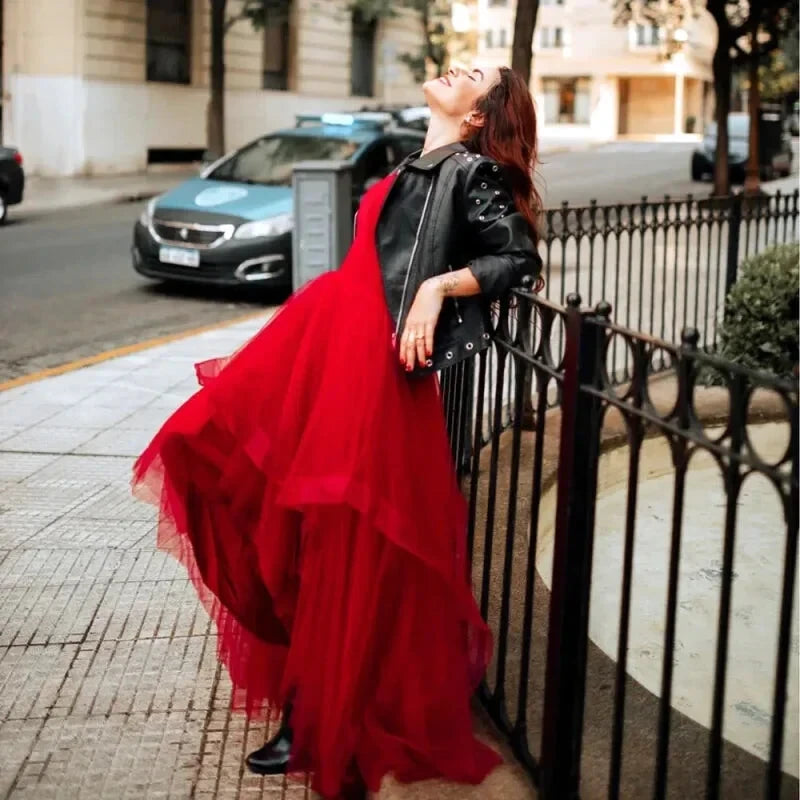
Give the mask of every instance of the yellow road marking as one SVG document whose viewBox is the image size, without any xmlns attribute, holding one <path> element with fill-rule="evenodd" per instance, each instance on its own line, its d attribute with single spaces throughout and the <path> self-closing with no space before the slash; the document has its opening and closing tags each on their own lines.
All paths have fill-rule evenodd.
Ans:
<svg viewBox="0 0 800 800">
<path fill-rule="evenodd" d="M 83 368 L 115 358 L 131 354 L 182 339 L 266 315 L 270 309 L 264 309 L 259 311 L 246 314 L 227 320 L 185 331 L 175 333 L 116 348 L 91 356 L 79 359 L 54 367 L 42 370 L 10 380 L 0 384 L 0 392 L 23 385 Z"/>
</svg>

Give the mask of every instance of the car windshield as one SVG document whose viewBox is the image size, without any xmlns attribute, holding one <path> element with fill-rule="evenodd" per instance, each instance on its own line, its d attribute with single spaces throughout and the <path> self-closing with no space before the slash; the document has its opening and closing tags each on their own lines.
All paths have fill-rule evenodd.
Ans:
<svg viewBox="0 0 800 800">
<path fill-rule="evenodd" d="M 283 135 L 279 134 L 264 137 L 240 149 L 206 176 L 217 180 L 269 185 L 291 186 L 293 166 L 296 162 L 308 160 L 346 160 L 352 157 L 359 147 L 359 143 L 344 138 L 309 135 Z"/>
<path fill-rule="evenodd" d="M 749 118 L 745 115 L 732 115 L 728 117 L 728 130 L 730 138 L 747 138 L 749 130 Z M 717 132 L 717 126 L 716 122 L 709 122 L 706 132 L 708 136 L 716 137 Z"/>
</svg>

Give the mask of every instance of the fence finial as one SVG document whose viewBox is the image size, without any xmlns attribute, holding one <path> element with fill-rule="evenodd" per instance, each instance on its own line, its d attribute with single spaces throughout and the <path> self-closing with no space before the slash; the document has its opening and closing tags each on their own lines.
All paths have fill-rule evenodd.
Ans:
<svg viewBox="0 0 800 800">
<path fill-rule="evenodd" d="M 566 303 L 568 307 L 578 309 L 581 307 L 582 300 L 579 294 L 575 293 L 570 293 L 566 299 Z"/>
<path fill-rule="evenodd" d="M 689 326 L 684 328 L 681 335 L 682 344 L 686 347 L 696 350 L 700 339 L 700 334 L 697 328 Z"/>
<path fill-rule="evenodd" d="M 595 308 L 595 312 L 598 316 L 602 317 L 607 320 L 610 320 L 611 315 L 612 311 L 612 306 L 609 302 L 605 300 L 600 300 L 597 304 Z"/>
</svg>

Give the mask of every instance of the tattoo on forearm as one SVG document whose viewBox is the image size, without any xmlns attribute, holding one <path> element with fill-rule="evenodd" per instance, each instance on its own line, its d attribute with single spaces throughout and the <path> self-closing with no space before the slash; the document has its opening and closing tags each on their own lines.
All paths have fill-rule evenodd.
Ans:
<svg viewBox="0 0 800 800">
<path fill-rule="evenodd" d="M 457 288 L 459 284 L 459 278 L 454 275 L 443 275 L 438 278 L 438 286 L 441 292 L 445 295 Z"/>
</svg>

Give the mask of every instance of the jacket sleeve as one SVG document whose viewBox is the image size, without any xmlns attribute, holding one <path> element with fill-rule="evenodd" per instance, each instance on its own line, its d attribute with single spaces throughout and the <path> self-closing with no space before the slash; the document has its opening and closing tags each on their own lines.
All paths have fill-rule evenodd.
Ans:
<svg viewBox="0 0 800 800">
<path fill-rule="evenodd" d="M 534 244 L 532 231 L 526 220 L 516 208 L 509 183 L 502 167 L 490 158 L 478 157 L 466 176 L 463 199 L 472 248 L 475 255 L 466 265 L 471 271 L 480 285 L 482 293 L 492 299 L 519 285 L 526 274 L 536 278 L 541 271 L 542 261 Z"/>
</svg>

